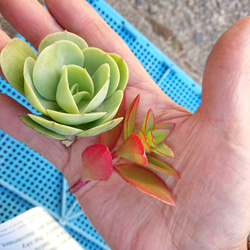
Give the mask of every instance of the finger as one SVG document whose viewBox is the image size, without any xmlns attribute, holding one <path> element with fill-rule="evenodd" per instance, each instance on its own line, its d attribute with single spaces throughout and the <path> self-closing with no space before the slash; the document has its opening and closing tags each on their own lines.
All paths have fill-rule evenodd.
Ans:
<svg viewBox="0 0 250 250">
<path fill-rule="evenodd" d="M 225 126 L 229 129 L 235 128 L 239 130 L 242 125 L 250 124 L 250 86 L 249 82 L 250 78 L 250 27 L 250 18 L 248 17 L 239 21 L 223 34 L 214 47 L 208 59 L 204 74 L 202 100 L 200 109 L 211 121 L 215 121 L 224 128 Z"/>
<path fill-rule="evenodd" d="M 8 96 L 0 93 L 0 112 L 1 116 L 0 123 L 0 128 L 6 133 L 17 140 L 25 144 L 36 151 L 42 155 L 58 168 L 61 171 L 66 164 L 67 158 L 66 159 L 67 154 L 65 154 L 65 148 L 60 141 L 53 140 L 37 133 L 33 130 L 22 123 L 19 118 L 19 115 L 27 115 L 27 113 L 31 113 L 29 111 L 17 102 Z"/>
<path fill-rule="evenodd" d="M 0 54 L 2 50 L 7 44 L 11 39 L 10 38 L 4 31 L 0 30 Z M 4 76 L 2 71 L 0 67 L 0 77 L 2 77 L 3 79 Z"/>
<path fill-rule="evenodd" d="M 38 1 L 34 0 L 7 0 L 9 1 L 4 0 L 0 0 L 0 8 L 1 14 L 5 17 L 7 21 L 15 27 L 18 32 L 22 34 L 25 38 L 31 42 L 36 49 L 37 49 L 40 42 L 45 36 L 51 33 L 56 32 L 62 29 L 48 12 Z"/>
<path fill-rule="evenodd" d="M 50 12 L 56 19 L 59 24 L 64 28 L 72 32 L 77 34 L 85 39 L 90 46 L 94 46 L 99 48 L 107 52 L 113 52 L 118 54 L 124 58 L 128 65 L 130 70 L 130 83 L 134 84 L 143 82 L 148 81 L 152 82 L 150 77 L 125 43 L 108 25 L 90 5 L 86 1 L 78 0 L 46 0 L 45 3 Z"/>
</svg>

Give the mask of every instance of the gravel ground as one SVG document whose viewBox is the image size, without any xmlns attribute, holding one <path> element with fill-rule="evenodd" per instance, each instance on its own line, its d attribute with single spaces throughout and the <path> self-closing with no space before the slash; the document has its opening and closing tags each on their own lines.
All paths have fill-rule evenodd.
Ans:
<svg viewBox="0 0 250 250">
<path fill-rule="evenodd" d="M 250 0 L 202 0 L 145 0 L 105 0 L 112 6 L 130 22 L 165 54 L 181 68 L 198 83 L 202 84 L 202 76 L 206 60 L 214 44 L 223 32 L 238 20 L 250 14 Z M 0 16 L 0 27 L 4 30 L 11 36 L 15 35 L 15 30 L 4 20 Z M 43 0 L 38 1 L 43 2 Z"/>
</svg>

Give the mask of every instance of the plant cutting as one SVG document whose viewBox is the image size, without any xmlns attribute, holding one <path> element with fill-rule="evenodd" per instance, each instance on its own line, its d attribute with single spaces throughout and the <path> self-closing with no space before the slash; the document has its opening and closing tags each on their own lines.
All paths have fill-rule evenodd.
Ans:
<svg viewBox="0 0 250 250">
<path fill-rule="evenodd" d="M 9 83 L 21 94 L 26 97 L 29 102 L 41 115 L 30 114 L 27 116 L 19 116 L 24 123 L 43 135 L 66 142 L 70 142 L 74 141 L 75 136 L 91 136 L 99 134 L 116 126 L 123 118 L 113 119 L 120 105 L 128 79 L 128 69 L 126 64 L 122 58 L 115 54 L 105 52 L 97 48 L 89 47 L 85 41 L 81 37 L 69 32 L 65 31 L 52 34 L 44 38 L 40 44 L 37 53 L 26 42 L 21 39 L 15 38 L 5 47 L 1 53 L 1 67 L 4 74 Z"/>
<path fill-rule="evenodd" d="M 82 154 L 82 174 L 77 183 L 70 187 L 69 192 L 74 193 L 90 181 L 108 180 L 111 176 L 113 171 L 117 172 L 123 179 L 141 191 L 158 199 L 168 204 L 175 205 L 173 197 L 163 180 L 156 175 L 154 170 L 180 178 L 179 174 L 173 167 L 166 163 L 165 158 L 174 158 L 174 153 L 165 142 L 174 128 L 174 124 L 164 123 L 155 123 L 153 111 L 149 109 L 139 131 L 135 132 L 135 122 L 140 96 L 138 95 L 126 110 L 125 90 L 128 80 L 129 71 L 126 63 L 119 55 L 112 53 L 107 53 L 97 48 L 89 47 L 85 40 L 70 32 L 65 31 L 51 34 L 44 38 L 36 51 L 27 43 L 21 39 L 15 38 L 2 50 L 0 60 L 2 70 L 7 80 L 20 94 L 24 96 L 39 113 L 20 117 L 22 122 L 44 136 L 59 140 L 68 147 L 72 144 L 77 136 L 87 137 L 101 134 L 101 141 L 86 148 Z M 122 164 L 112 163 L 118 158 L 123 159 Z M 116 144 L 122 136 L 119 145 Z"/>
</svg>

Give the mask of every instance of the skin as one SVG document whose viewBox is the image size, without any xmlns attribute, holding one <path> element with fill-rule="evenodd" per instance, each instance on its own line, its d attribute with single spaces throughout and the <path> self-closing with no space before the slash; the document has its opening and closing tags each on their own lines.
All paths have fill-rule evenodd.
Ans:
<svg viewBox="0 0 250 250">
<path fill-rule="evenodd" d="M 247 249 L 247 237 L 250 230 L 250 94 L 250 18 L 247 17 L 239 21 L 223 34 L 217 42 L 208 58 L 204 75 L 201 107 L 193 114 L 174 103 L 157 86 L 123 42 L 92 9 L 84 0 L 45 0 L 49 13 L 35 0 L 0 0 L 0 11 L 11 24 L 37 48 L 42 38 L 52 32 L 66 29 L 81 36 L 92 46 L 98 47 L 106 51 L 120 54 L 127 61 L 130 71 L 130 77 L 127 89 L 127 104 L 140 92 L 141 98 L 137 120 L 140 124 L 149 107 L 153 109 L 157 122 L 163 121 L 176 122 L 176 127 L 167 141 L 176 154 L 176 159 L 168 161 L 181 173 L 181 180 L 163 176 L 175 198 L 177 206 L 172 207 L 144 194 L 127 184 L 115 172 L 107 182 L 91 182 L 77 192 L 76 196 L 82 208 L 94 226 L 112 249 L 236 249 Z M 85 147 L 98 141 L 99 137 L 79 139 L 69 148 L 65 148 L 60 142 L 43 137 L 25 126 L 20 122 L 18 115 L 29 112 L 6 95 L 0 94 L 0 128 L 7 133 L 40 153 L 59 169 L 64 175 L 71 187 L 81 176 L 81 153 Z M 0 50 L 11 40 L 4 32 L 0 30 Z"/>
</svg>

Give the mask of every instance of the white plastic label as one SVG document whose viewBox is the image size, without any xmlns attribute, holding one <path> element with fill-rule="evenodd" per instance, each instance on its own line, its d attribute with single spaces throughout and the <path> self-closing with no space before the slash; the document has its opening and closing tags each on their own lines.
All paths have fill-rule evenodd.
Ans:
<svg viewBox="0 0 250 250">
<path fill-rule="evenodd" d="M 67 250 L 84 250 L 77 241 L 50 215 L 41 207 L 35 207 L 17 216 L 10 220 L 0 224 L 0 249 L 3 250 Z"/>
</svg>

